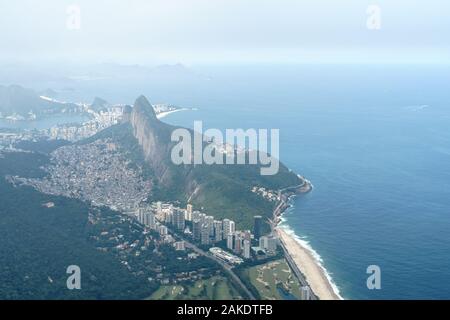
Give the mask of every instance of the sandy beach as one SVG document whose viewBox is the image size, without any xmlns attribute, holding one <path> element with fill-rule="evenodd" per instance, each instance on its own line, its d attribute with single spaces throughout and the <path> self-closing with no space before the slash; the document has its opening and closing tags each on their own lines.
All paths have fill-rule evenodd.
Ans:
<svg viewBox="0 0 450 320">
<path fill-rule="evenodd" d="M 286 249 L 298 268 L 305 278 L 315 295 L 321 300 L 342 300 L 334 291 L 323 269 L 319 265 L 309 250 L 305 248 L 283 229 L 276 226 L 275 230 Z"/>
<path fill-rule="evenodd" d="M 159 113 L 155 116 L 159 119 L 165 118 L 167 116 L 173 113 L 176 113 L 177 112 L 189 110 L 190 109 L 184 108 L 180 108 L 182 109 L 178 109 L 162 112 Z"/>
</svg>

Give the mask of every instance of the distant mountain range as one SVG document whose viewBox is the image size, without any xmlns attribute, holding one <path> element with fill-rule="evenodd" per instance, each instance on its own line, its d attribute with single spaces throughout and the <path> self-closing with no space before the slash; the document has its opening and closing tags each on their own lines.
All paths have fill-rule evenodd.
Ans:
<svg viewBox="0 0 450 320">
<path fill-rule="evenodd" d="M 47 99 L 42 97 L 36 92 L 34 90 L 25 88 L 17 85 L 13 85 L 9 86 L 0 86 L 0 116 L 4 118 L 11 117 L 18 119 L 33 119 L 46 114 L 52 114 L 60 112 L 76 112 L 80 107 L 75 104 L 58 102 L 52 99 Z"/>
</svg>

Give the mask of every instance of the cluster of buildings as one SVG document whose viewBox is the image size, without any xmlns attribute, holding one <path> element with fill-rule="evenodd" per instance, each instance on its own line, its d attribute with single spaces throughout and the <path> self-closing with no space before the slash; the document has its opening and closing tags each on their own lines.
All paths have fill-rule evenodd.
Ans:
<svg viewBox="0 0 450 320">
<path fill-rule="evenodd" d="M 12 132 L 6 131 L 4 132 L 0 132 L 0 150 L 5 150 L 14 151 L 16 150 L 14 146 L 16 144 L 22 141 L 36 141 L 43 137 L 34 131 L 27 131 L 23 130 L 19 131 L 15 130 L 10 131 Z"/>
<path fill-rule="evenodd" d="M 139 208 L 137 212 L 137 218 L 140 223 L 145 226 L 154 231 L 158 232 L 162 239 L 164 243 L 168 244 L 172 244 L 177 251 L 184 251 L 186 248 L 184 241 L 176 241 L 174 237 L 171 234 L 170 236 L 168 227 L 160 223 L 157 219 L 154 211 L 149 208 Z M 162 211 L 162 204 L 158 201 L 157 207 Z"/>
<path fill-rule="evenodd" d="M 280 197 L 279 192 L 271 190 L 269 190 L 263 187 L 258 187 L 256 186 L 252 188 L 252 192 L 257 194 L 270 201 L 280 201 Z"/>
<path fill-rule="evenodd" d="M 95 112 L 89 109 L 86 111 L 91 115 L 92 119 L 81 124 L 55 126 L 47 130 L 45 130 L 50 139 L 62 139 L 70 141 L 78 141 L 93 136 L 98 132 L 120 122 L 123 115 L 123 106 L 118 105 L 98 112 Z"/>
<path fill-rule="evenodd" d="M 270 255 L 275 254 L 278 246 L 278 238 L 271 236 L 262 236 L 263 218 L 260 216 L 254 216 L 254 228 L 253 233 L 249 230 L 236 230 L 236 225 L 234 221 L 229 219 L 217 220 L 212 216 L 193 209 L 192 205 L 188 204 L 186 209 L 176 208 L 170 205 L 162 205 L 159 201 L 156 205 L 156 215 L 150 218 L 150 227 L 155 226 L 158 220 L 162 222 L 166 225 L 170 225 L 177 231 L 191 238 L 195 242 L 203 246 L 215 246 L 221 242 L 228 251 L 246 259 L 250 259 L 261 254 Z M 234 264 L 237 259 L 228 259 Z"/>
<path fill-rule="evenodd" d="M 50 174 L 42 179 L 17 178 L 18 182 L 32 186 L 43 193 L 64 196 L 88 201 L 95 205 L 105 205 L 116 211 L 126 212 L 133 209 L 146 200 L 151 190 L 151 182 L 146 180 L 142 176 L 142 168 L 130 166 L 131 161 L 117 151 L 118 146 L 109 139 L 100 139 L 88 144 L 77 144 L 60 147 L 51 154 L 51 164 L 44 169 Z"/>
</svg>

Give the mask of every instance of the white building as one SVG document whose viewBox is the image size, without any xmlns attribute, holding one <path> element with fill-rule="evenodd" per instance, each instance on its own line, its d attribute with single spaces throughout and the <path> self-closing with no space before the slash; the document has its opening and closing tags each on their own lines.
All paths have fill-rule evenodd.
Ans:
<svg viewBox="0 0 450 320">
<path fill-rule="evenodd" d="M 311 291 L 309 287 L 307 286 L 302 286 L 300 290 L 300 299 L 303 300 L 311 300 Z"/>
<path fill-rule="evenodd" d="M 162 225 L 160 225 L 159 228 L 159 232 L 161 236 L 164 236 L 168 234 L 168 228 L 166 226 Z"/>
<path fill-rule="evenodd" d="M 192 218 L 193 212 L 193 206 L 190 204 L 187 205 L 186 214 L 186 220 L 188 221 L 192 221 L 193 217 Z"/>
<path fill-rule="evenodd" d="M 243 260 L 240 258 L 221 249 L 216 247 L 212 247 L 214 248 L 210 248 L 209 250 L 214 256 L 227 263 L 235 264 L 239 264 L 243 263 Z"/>
<path fill-rule="evenodd" d="M 244 240 L 243 245 L 243 255 L 245 259 L 250 259 L 251 255 L 251 242 L 248 240 Z"/>
<path fill-rule="evenodd" d="M 175 242 L 174 245 L 175 250 L 180 251 L 184 251 L 185 249 L 185 242 L 183 241 L 177 241 L 179 242 Z"/>
<path fill-rule="evenodd" d="M 223 230 L 225 235 L 232 234 L 235 232 L 235 225 L 234 221 L 228 219 L 224 219 L 223 222 Z"/>
<path fill-rule="evenodd" d="M 144 224 L 150 228 L 151 229 L 155 229 L 156 223 L 156 218 L 154 214 L 150 212 L 146 212 L 144 215 Z"/>
</svg>

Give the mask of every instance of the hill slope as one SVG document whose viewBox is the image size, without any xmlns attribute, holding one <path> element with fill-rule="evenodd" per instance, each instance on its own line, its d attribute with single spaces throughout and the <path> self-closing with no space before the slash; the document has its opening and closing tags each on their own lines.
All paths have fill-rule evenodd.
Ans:
<svg viewBox="0 0 450 320">
<path fill-rule="evenodd" d="M 124 115 L 124 123 L 111 127 L 85 142 L 107 137 L 112 138 L 136 161 L 147 169 L 149 175 L 153 180 L 152 200 L 179 201 L 183 206 L 189 202 L 197 208 L 201 208 L 217 218 L 230 218 L 235 220 L 240 228 L 251 228 L 254 215 L 270 216 L 275 204 L 250 191 L 253 186 L 260 186 L 273 190 L 277 190 L 285 187 L 299 185 L 303 182 L 298 176 L 290 171 L 281 163 L 278 174 L 271 176 L 260 176 L 260 165 L 174 165 L 171 160 L 171 151 L 175 143 L 171 141 L 171 134 L 177 127 L 166 124 L 157 119 L 151 105 L 145 97 L 141 96 L 136 101 L 133 109 Z"/>
<path fill-rule="evenodd" d="M 14 115 L 18 115 L 26 119 L 30 117 L 30 112 L 38 117 L 42 115 L 60 112 L 64 111 L 68 112 L 76 110 L 79 108 L 77 105 L 68 103 L 63 103 L 41 98 L 35 91 L 16 85 L 9 86 L 0 86 L 0 116 L 6 117 Z"/>
</svg>

